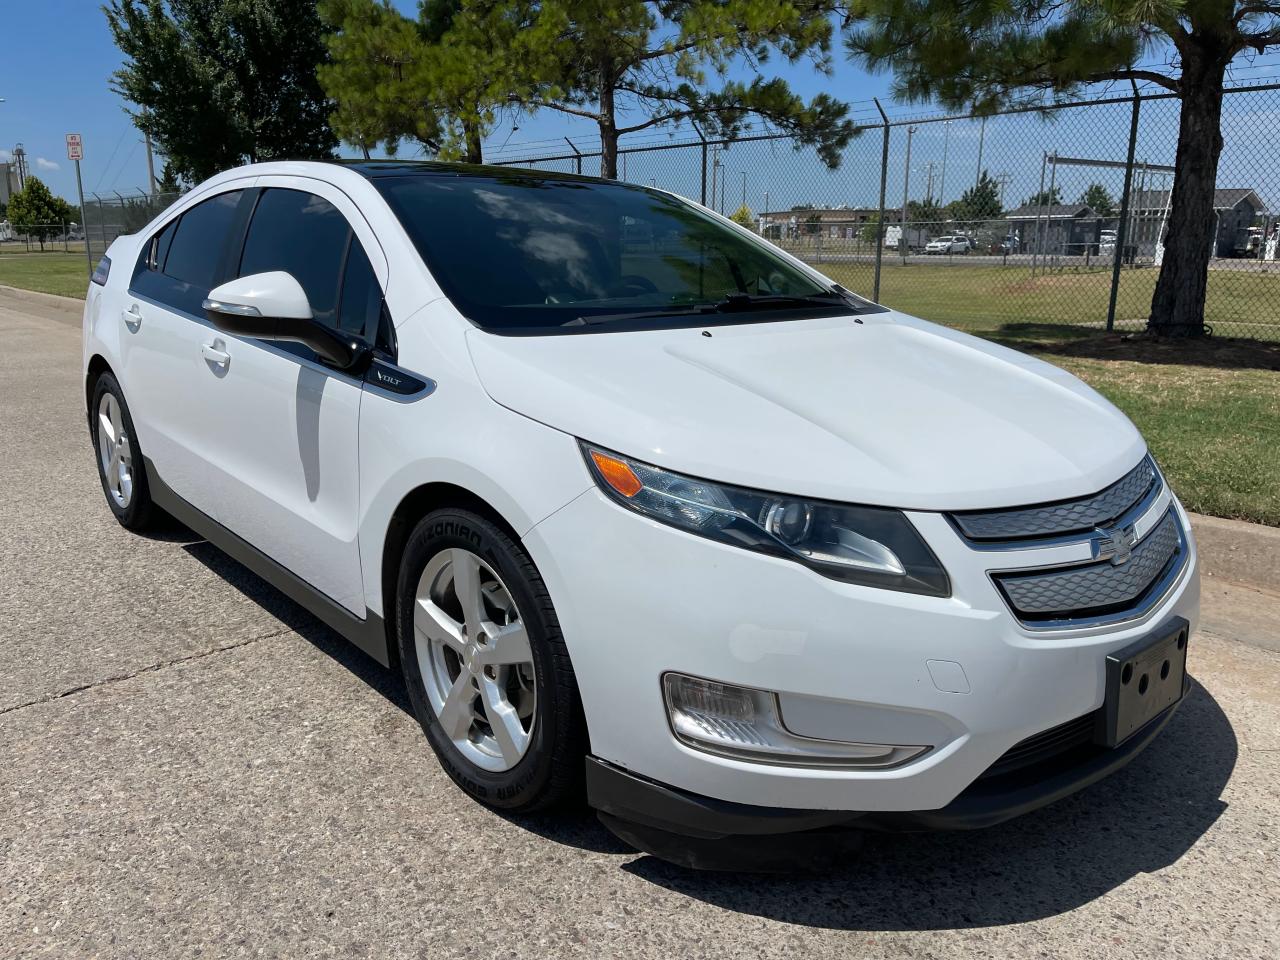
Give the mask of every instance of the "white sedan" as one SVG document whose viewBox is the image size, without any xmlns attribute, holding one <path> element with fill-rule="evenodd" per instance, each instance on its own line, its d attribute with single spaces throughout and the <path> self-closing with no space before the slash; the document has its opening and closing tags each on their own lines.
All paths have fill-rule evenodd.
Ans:
<svg viewBox="0 0 1280 960">
<path fill-rule="evenodd" d="M 971 246 L 968 238 L 961 235 L 939 237 L 929 241 L 925 248 L 925 254 L 967 254 Z"/>
<path fill-rule="evenodd" d="M 1188 521 L 1133 425 L 1111 404 L 1057 366 L 868 302 L 747 230 L 671 193 L 573 175 L 429 162 L 273 163 L 230 170 L 197 187 L 136 234 L 116 238 L 91 279 L 84 316 L 84 397 L 105 504 L 126 529 L 141 530 L 166 511 L 280 589 L 402 679 L 429 744 L 458 788 L 491 807 L 523 813 L 584 796 L 610 828 L 634 846 L 689 865 L 721 863 L 774 837 L 774 849 L 829 855 L 835 827 L 977 828 L 1062 798 L 1128 762 L 1162 730 L 1185 693 L 1186 640 L 1197 622 L 1199 581 Z M 267 687 L 246 677 L 245 696 L 271 696 Z M 962 236 L 931 243 L 963 251 Z"/>
</svg>

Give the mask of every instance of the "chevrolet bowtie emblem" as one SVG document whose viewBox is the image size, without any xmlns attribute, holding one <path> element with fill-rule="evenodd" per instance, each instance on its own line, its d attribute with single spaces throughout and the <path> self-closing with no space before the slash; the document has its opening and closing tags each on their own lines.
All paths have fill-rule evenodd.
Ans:
<svg viewBox="0 0 1280 960">
<path fill-rule="evenodd" d="M 1130 558 L 1137 538 L 1133 527 L 1123 528 L 1112 528 L 1096 527 L 1097 536 L 1092 542 L 1092 552 L 1094 559 L 1104 560 L 1109 559 L 1114 566 L 1124 565 Z"/>
</svg>

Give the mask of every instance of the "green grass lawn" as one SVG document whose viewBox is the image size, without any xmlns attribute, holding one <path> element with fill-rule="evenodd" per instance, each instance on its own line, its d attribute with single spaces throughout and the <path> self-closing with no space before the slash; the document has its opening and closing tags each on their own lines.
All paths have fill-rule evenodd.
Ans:
<svg viewBox="0 0 1280 960">
<path fill-rule="evenodd" d="M 1104 274 L 1066 274 L 1030 280 L 1029 271 L 987 267 L 932 265 L 885 266 L 881 299 L 898 309 L 1031 352 L 1062 366 L 1097 388 L 1136 422 L 1186 506 L 1198 512 L 1280 526 L 1280 343 L 1221 343 L 1168 347 L 1104 336 L 1092 322 L 1105 315 L 1107 278 Z M 1210 317 L 1220 333 L 1237 332 L 1220 318 L 1250 323 L 1249 333 L 1268 333 L 1280 342 L 1280 326 L 1273 326 L 1280 311 L 1280 276 L 1237 273 L 1223 270 L 1210 275 Z M 0 284 L 77 297 L 85 296 L 87 265 L 82 254 L 0 254 Z M 1154 271 L 1128 271 L 1122 286 L 1118 317 L 1140 319 L 1154 281 Z M 857 265 L 824 265 L 823 270 L 852 289 L 870 293 L 870 268 Z"/>
<path fill-rule="evenodd" d="M 0 284 L 24 289 L 84 299 L 88 282 L 88 263 L 83 252 L 77 254 L 60 252 L 38 253 L 0 253 Z"/>
<path fill-rule="evenodd" d="M 962 257 L 933 264 L 910 263 L 904 266 L 896 258 L 886 257 L 883 265 L 880 301 L 910 314 L 964 328 L 989 326 L 992 322 L 1015 323 L 1075 324 L 1095 329 L 1104 327 L 1107 316 L 1111 274 L 1109 270 L 1066 270 L 1033 277 L 1028 266 L 971 265 Z M 1274 269 L 1238 269 L 1230 262 L 1210 271 L 1205 315 L 1217 335 L 1280 341 L 1280 263 Z M 1123 268 L 1117 294 L 1117 329 L 1140 330 L 1145 327 L 1157 274 L 1155 267 Z M 869 296 L 874 283 L 871 264 L 823 264 L 814 265 L 852 290 Z"/>
</svg>

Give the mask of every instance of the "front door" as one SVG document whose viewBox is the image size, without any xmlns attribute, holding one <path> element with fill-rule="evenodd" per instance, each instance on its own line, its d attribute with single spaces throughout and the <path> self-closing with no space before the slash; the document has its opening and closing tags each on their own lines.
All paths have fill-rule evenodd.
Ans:
<svg viewBox="0 0 1280 960">
<path fill-rule="evenodd" d="M 335 601 L 360 616 L 366 611 L 359 555 L 359 418 L 363 381 L 327 365 L 302 344 L 262 341 L 226 335 L 227 371 L 220 382 L 209 430 L 212 452 L 226 481 L 219 502 L 219 522 Z M 374 263 L 385 277 L 386 265 L 368 227 L 345 195 L 327 184 L 303 178 L 264 177 L 234 276 L 282 270 L 294 276 L 307 294 L 315 319 L 363 338 L 382 298 Z"/>
</svg>

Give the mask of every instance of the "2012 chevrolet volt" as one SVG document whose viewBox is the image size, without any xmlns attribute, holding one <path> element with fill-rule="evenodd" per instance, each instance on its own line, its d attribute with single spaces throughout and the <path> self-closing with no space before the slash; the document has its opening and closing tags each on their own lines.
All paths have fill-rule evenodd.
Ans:
<svg viewBox="0 0 1280 960">
<path fill-rule="evenodd" d="M 379 662 L 402 671 L 415 712 L 442 766 L 464 792 L 496 808 L 531 811 L 581 793 L 628 843 L 689 864 L 780 835 L 788 843 L 848 827 L 904 829 L 987 826 L 1066 796 L 1125 764 L 1163 729 L 1187 690 L 1186 648 L 1198 615 L 1197 559 L 1186 516 L 1131 422 L 1094 391 L 1049 363 L 871 304 L 742 227 L 667 192 L 576 176 L 445 163 L 285 163 L 244 166 L 204 182 L 137 234 L 116 239 L 93 276 L 84 313 L 83 358 L 88 419 L 107 503 L 124 527 L 139 531 L 162 511 L 177 518 L 311 610 Z"/>
</svg>

